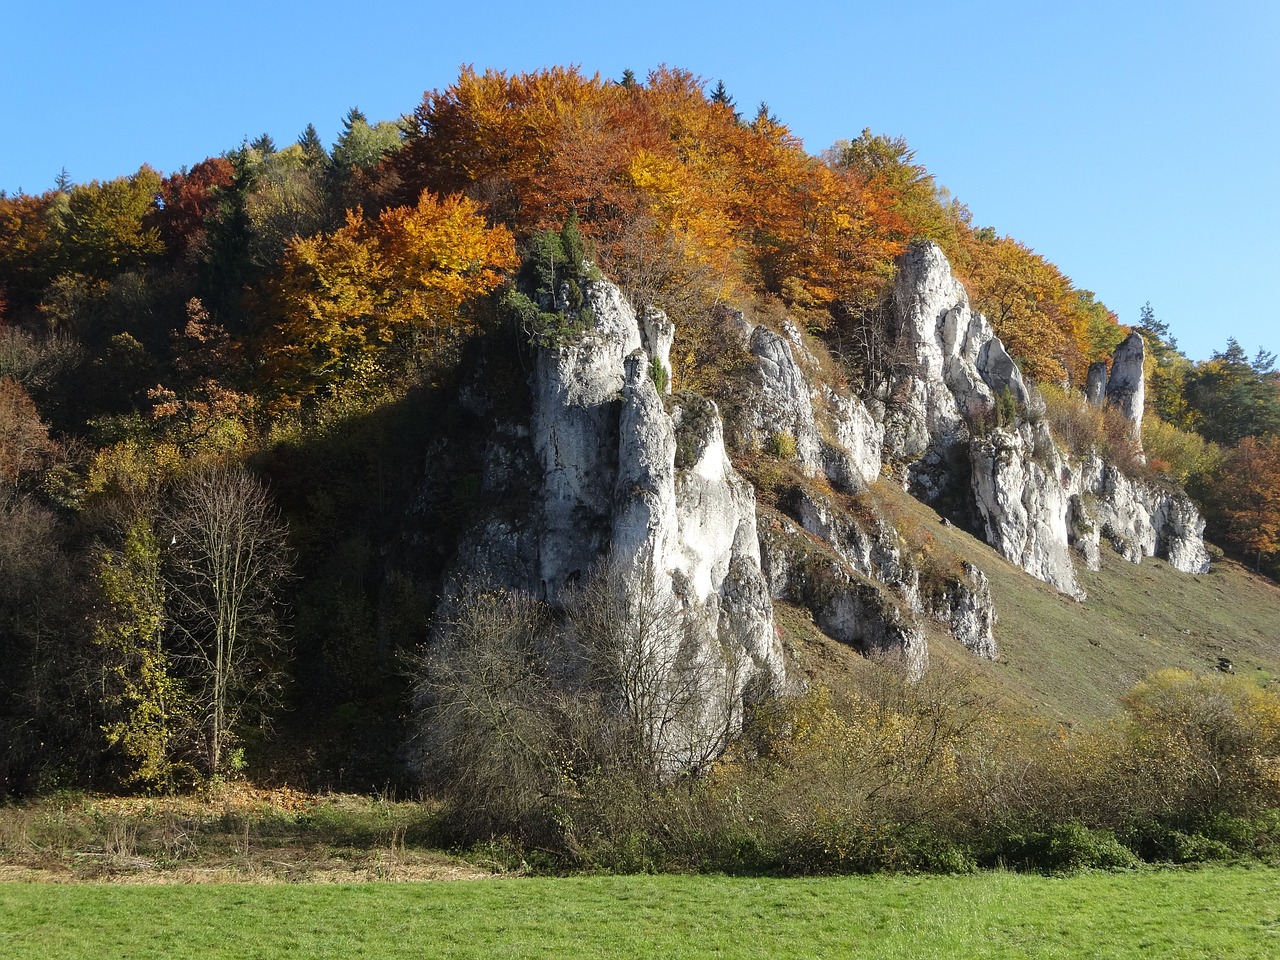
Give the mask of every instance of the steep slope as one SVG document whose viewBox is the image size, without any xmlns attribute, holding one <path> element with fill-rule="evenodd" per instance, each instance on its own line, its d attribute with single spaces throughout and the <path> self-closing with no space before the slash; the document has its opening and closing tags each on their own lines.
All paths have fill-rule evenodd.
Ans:
<svg viewBox="0 0 1280 960">
<path fill-rule="evenodd" d="M 929 636 L 931 660 L 975 673 L 989 693 L 1020 710 L 1066 722 L 1089 722 L 1113 713 L 1118 698 L 1149 672 L 1177 666 L 1199 673 L 1217 670 L 1225 657 L 1234 673 L 1280 690 L 1280 587 L 1229 560 L 1216 560 L 1205 574 L 1187 575 L 1163 560 L 1150 558 L 1137 565 L 1110 551 L 1102 552 L 1098 571 L 1082 570 L 1079 579 L 1089 598 L 1079 603 L 1021 570 L 971 534 L 943 523 L 938 513 L 890 484 L 879 484 L 874 494 L 897 524 L 926 526 L 941 548 L 966 557 L 986 572 L 999 618 L 993 633 L 1001 655 L 995 662 L 976 658 L 937 630 Z M 837 659 L 838 669 L 821 666 L 834 662 L 817 639 L 794 629 L 789 635 L 817 679 L 839 684 L 842 670 L 857 669 L 857 663 Z M 780 615 L 783 626 L 794 626 L 795 619 Z"/>
</svg>

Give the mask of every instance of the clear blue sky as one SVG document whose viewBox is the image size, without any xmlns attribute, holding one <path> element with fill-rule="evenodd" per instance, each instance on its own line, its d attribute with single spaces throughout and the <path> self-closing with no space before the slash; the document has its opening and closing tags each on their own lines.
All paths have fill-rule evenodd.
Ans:
<svg viewBox="0 0 1280 960">
<path fill-rule="evenodd" d="M 764 101 L 815 153 L 864 129 L 905 137 L 930 171 L 972 209 L 976 221 L 1033 246 L 1130 323 L 1148 299 L 1191 357 L 1204 358 L 1234 335 L 1251 354 L 1260 346 L 1280 351 L 1280 325 L 1269 297 L 1280 260 L 1280 193 L 1280 4 L 1277 0 L 1001 2 L 678 2 L 365 2 L 225 0 L 221 4 L 17 2 L 6 5 L 0 93 L 6 124 L 0 143 L 0 189 L 42 192 L 64 166 L 77 182 L 129 174 L 145 161 L 167 173 L 267 132 L 284 145 L 312 121 L 330 143 L 347 108 L 357 104 L 374 121 L 412 110 L 426 90 L 448 86 L 463 63 L 516 71 L 569 62 L 612 77 L 666 63 L 725 84 L 743 110 Z"/>
</svg>

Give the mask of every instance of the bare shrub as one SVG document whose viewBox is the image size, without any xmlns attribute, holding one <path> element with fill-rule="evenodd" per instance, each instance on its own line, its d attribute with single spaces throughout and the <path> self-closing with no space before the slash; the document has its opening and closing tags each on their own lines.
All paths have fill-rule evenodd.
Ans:
<svg viewBox="0 0 1280 960">
<path fill-rule="evenodd" d="M 561 781 L 558 711 L 547 659 L 552 624 L 548 607 L 527 595 L 473 583 L 457 601 L 451 614 L 436 626 L 431 649 L 410 665 L 417 675 L 415 693 L 420 729 L 415 745 L 420 770 L 452 800 L 457 828 L 474 838 L 505 830 L 527 835 L 544 833 L 547 798 L 559 794 Z"/>
<path fill-rule="evenodd" d="M 700 770 L 722 752 L 737 730 L 745 657 L 706 632 L 699 617 L 691 615 L 670 592 L 662 590 L 650 571 L 628 578 L 619 564 L 607 559 L 581 587 L 569 594 L 565 602 L 566 634 L 580 662 L 579 678 L 601 715 L 603 737 L 597 737 L 599 762 L 614 769 L 627 769 L 653 784 L 678 772 Z"/>
</svg>

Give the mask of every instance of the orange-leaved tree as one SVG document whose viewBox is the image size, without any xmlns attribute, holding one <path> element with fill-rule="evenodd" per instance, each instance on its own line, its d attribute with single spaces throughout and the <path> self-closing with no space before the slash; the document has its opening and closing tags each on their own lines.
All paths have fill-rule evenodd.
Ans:
<svg viewBox="0 0 1280 960">
<path fill-rule="evenodd" d="M 1206 507 L 1220 525 L 1222 535 L 1244 553 L 1253 555 L 1256 567 L 1261 566 L 1262 557 L 1280 552 L 1280 436 L 1269 434 L 1261 437 L 1246 436 L 1227 454 L 1208 493 L 1210 501 Z"/>
</svg>

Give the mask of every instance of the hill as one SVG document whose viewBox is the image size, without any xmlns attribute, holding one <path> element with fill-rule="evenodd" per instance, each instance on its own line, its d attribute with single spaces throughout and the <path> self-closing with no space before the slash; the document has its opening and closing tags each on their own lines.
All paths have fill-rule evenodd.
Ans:
<svg viewBox="0 0 1280 960">
<path fill-rule="evenodd" d="M 1113 554 L 1103 554 L 1101 569 L 1081 573 L 1088 599 L 1077 603 L 1007 561 L 984 543 L 955 526 L 944 524 L 940 515 L 891 484 L 881 484 L 876 496 L 896 515 L 926 526 L 947 549 L 971 560 L 987 573 L 999 618 L 994 633 L 1000 654 L 996 661 L 975 660 L 960 644 L 936 630 L 930 638 L 931 652 L 940 662 L 977 672 L 991 694 L 1016 709 L 1064 722 L 1091 722 L 1114 715 L 1121 697 L 1146 676 L 1171 666 L 1201 673 L 1217 671 L 1222 657 L 1228 659 L 1235 674 L 1275 691 L 1280 679 L 1280 586 L 1226 558 L 1217 559 L 1205 574 L 1188 575 L 1155 558 L 1135 565 Z M 809 674 L 821 682 L 840 685 L 846 672 L 859 670 L 859 662 L 794 615 L 783 620 L 793 631 Z"/>
</svg>

